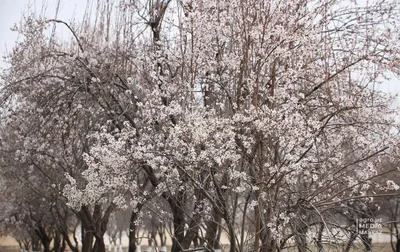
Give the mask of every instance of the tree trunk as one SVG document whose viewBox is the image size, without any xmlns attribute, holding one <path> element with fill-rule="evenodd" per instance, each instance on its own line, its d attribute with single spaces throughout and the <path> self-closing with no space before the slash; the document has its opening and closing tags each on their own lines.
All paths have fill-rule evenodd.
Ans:
<svg viewBox="0 0 400 252">
<path fill-rule="evenodd" d="M 172 199 L 169 200 L 173 216 L 174 231 L 172 239 L 172 243 L 171 252 L 178 252 L 182 251 L 182 249 L 181 245 L 184 239 L 184 228 L 185 224 L 184 213 L 181 206 L 180 202 L 178 202 Z"/>
<path fill-rule="evenodd" d="M 202 217 L 203 216 L 199 213 L 203 210 L 202 199 L 203 201 L 203 195 L 201 192 L 197 192 L 198 197 L 195 203 L 194 209 L 194 213 L 189 224 L 189 227 L 187 231 L 183 241 L 182 244 L 183 249 L 188 249 L 198 234 Z"/>
<path fill-rule="evenodd" d="M 102 205 L 96 204 L 93 208 L 93 214 L 87 206 L 82 206 L 79 216 L 81 220 L 82 228 L 82 252 L 105 252 L 104 235 L 105 234 L 109 217 L 114 208 L 113 205 L 108 206 L 103 213 Z M 93 241 L 95 237 L 95 242 L 93 247 Z"/>
<path fill-rule="evenodd" d="M 136 252 L 136 241 L 137 243 L 136 234 L 136 228 L 135 221 L 136 221 L 138 216 L 137 212 L 133 211 L 132 211 L 130 219 L 129 234 L 129 246 L 128 251 L 131 252 Z"/>
<path fill-rule="evenodd" d="M 61 246 L 61 240 L 60 233 L 58 232 L 56 232 L 54 238 L 53 248 L 54 252 L 60 252 Z"/>
<path fill-rule="evenodd" d="M 276 249 L 276 240 L 273 238 L 271 230 L 265 226 L 265 220 L 270 220 L 271 218 L 271 207 L 268 207 L 263 219 L 260 218 L 260 226 L 261 234 L 260 232 L 262 243 L 261 248 L 261 252 L 274 252 Z M 259 214 L 261 214 L 260 211 Z"/>
<path fill-rule="evenodd" d="M 185 223 L 185 218 L 184 217 L 185 213 L 183 209 L 184 203 L 185 201 L 184 192 L 177 192 L 175 198 L 169 194 L 164 192 L 162 196 L 168 203 L 170 207 L 173 217 L 173 225 L 174 231 L 173 231 L 171 252 L 178 252 L 182 251 L 181 243 L 184 239 Z M 143 167 L 145 171 L 149 178 L 150 183 L 156 188 L 159 184 L 158 180 L 153 171 L 151 167 L 145 164 Z"/>
<path fill-rule="evenodd" d="M 373 239 L 369 238 L 368 234 L 363 234 L 362 236 L 361 234 L 361 239 L 363 244 L 365 248 L 365 252 L 372 252 L 372 240 Z"/>
<path fill-rule="evenodd" d="M 354 241 L 355 241 L 357 237 L 357 233 L 356 232 L 352 232 L 350 236 L 345 249 L 344 252 L 349 252 L 352 246 Z"/>
<path fill-rule="evenodd" d="M 318 231 L 318 236 L 316 241 L 316 245 L 318 249 L 318 252 L 323 252 L 324 250 L 322 243 L 322 238 L 323 232 L 325 225 L 324 227 L 324 223 L 322 223 L 321 222 L 320 227 Z"/>
<path fill-rule="evenodd" d="M 51 251 L 50 248 L 50 242 L 45 242 L 44 244 L 42 240 L 43 250 L 43 252 L 50 252 Z"/>
<path fill-rule="evenodd" d="M 39 226 L 35 231 L 40 240 L 41 243 L 43 247 L 43 251 L 46 252 L 50 252 L 50 244 L 52 240 L 48 234 L 47 234 L 46 230 L 43 226 Z"/>
<path fill-rule="evenodd" d="M 92 232 L 88 230 L 83 226 L 84 224 L 82 223 L 81 233 L 82 237 L 82 252 L 92 252 L 93 238 L 93 232 Z"/>
<path fill-rule="evenodd" d="M 166 246 L 166 227 L 165 223 L 163 223 L 158 226 L 158 234 L 160 241 L 161 248 L 162 247 Z"/>
<path fill-rule="evenodd" d="M 105 245 L 103 236 L 101 234 L 99 237 L 99 235 L 95 237 L 95 241 L 93 249 L 93 252 L 105 252 Z"/>
<path fill-rule="evenodd" d="M 235 232 L 235 231 L 232 225 L 230 224 L 228 224 L 229 237 L 230 245 L 230 250 L 228 251 L 232 252 L 235 252 L 236 250 Z"/>
<path fill-rule="evenodd" d="M 206 251 L 214 251 L 214 249 L 220 249 L 219 240 L 220 237 L 218 236 L 219 232 L 218 231 L 221 224 L 222 217 L 220 212 L 217 210 L 215 206 L 212 209 L 212 216 L 213 218 L 207 223 L 206 238 L 206 242 L 207 246 L 205 247 Z"/>
<path fill-rule="evenodd" d="M 37 233 L 35 233 L 31 235 L 31 242 L 32 250 L 37 251 L 41 250 L 40 249 L 40 241 L 37 235 L 35 234 Z M 27 252 L 29 249 L 29 243 L 27 246 L 24 242 Z"/>
<path fill-rule="evenodd" d="M 260 221 L 261 229 L 263 230 L 261 234 L 262 234 L 261 238 L 262 242 L 261 248 L 261 252 L 274 252 L 276 249 L 276 241 L 277 240 L 273 239 L 270 229 L 265 229 L 261 222 Z"/>
<path fill-rule="evenodd" d="M 259 251 L 260 247 L 260 239 L 261 227 L 260 229 L 261 221 L 261 216 L 259 211 L 259 207 L 257 205 L 255 208 L 255 234 L 254 247 L 254 251 L 257 252 Z"/>
<path fill-rule="evenodd" d="M 72 243 L 69 237 L 68 233 L 64 233 L 63 231 L 63 237 L 64 243 L 65 241 L 72 252 L 79 252 L 78 246 L 76 245 L 75 247 Z"/>
<path fill-rule="evenodd" d="M 63 237 L 62 239 L 61 248 L 60 247 L 60 252 L 64 252 L 66 248 L 67 244 L 66 245 L 66 241 Z"/>
<path fill-rule="evenodd" d="M 396 215 L 395 220 L 396 222 L 392 223 L 393 227 L 394 226 L 396 233 L 396 252 L 400 252 L 400 235 L 399 230 L 397 225 L 397 217 Z M 398 205 L 397 203 L 396 205 L 396 212 L 394 213 L 397 213 Z M 392 247 L 393 249 L 393 245 L 391 241 Z M 391 234 L 391 238 L 392 240 L 392 236 Z M 392 231 L 392 228 L 391 229 Z"/>
</svg>

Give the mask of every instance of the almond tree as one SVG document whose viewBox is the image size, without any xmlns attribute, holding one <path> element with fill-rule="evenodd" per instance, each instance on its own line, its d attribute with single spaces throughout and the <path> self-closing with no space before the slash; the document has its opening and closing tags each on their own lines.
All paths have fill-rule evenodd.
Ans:
<svg viewBox="0 0 400 252">
<path fill-rule="evenodd" d="M 185 248 L 192 242 L 189 238 L 198 232 L 199 223 L 206 216 L 212 216 L 208 237 L 214 237 L 223 218 L 231 240 L 230 245 L 232 252 L 237 244 L 243 249 L 236 231 L 237 205 L 248 200 L 249 211 L 256 211 L 254 247 L 269 251 L 284 246 L 284 227 L 290 226 L 300 249 L 305 250 L 309 239 L 307 229 L 316 224 L 324 223 L 324 213 L 346 200 L 363 197 L 371 179 L 378 175 L 372 157 L 389 154 L 388 147 L 395 147 L 391 132 L 393 111 L 388 108 L 391 100 L 371 87 L 385 71 L 395 69 L 398 49 L 392 30 L 396 25 L 395 4 L 378 2 L 363 8 L 341 8 L 336 1 L 320 3 L 301 1 L 294 3 L 247 1 L 185 2 L 175 10 L 171 1 L 158 1 L 148 19 L 153 39 L 148 51 L 135 53 L 134 58 L 140 63 L 134 64 L 135 74 L 128 81 L 129 90 L 123 91 L 133 95 L 134 110 L 120 109 L 131 129 L 116 136 L 115 143 L 100 144 L 101 148 L 114 148 L 112 159 L 121 151 L 113 146 L 122 146 L 127 138 L 135 136 L 130 152 L 124 151 L 124 157 L 142 166 L 157 192 L 168 200 L 174 216 L 174 249 Z M 196 190 L 199 195 L 193 209 L 195 214 L 184 212 L 188 195 L 196 195 Z M 109 157 L 103 156 L 102 160 L 89 163 L 89 171 L 94 172 L 93 168 L 105 163 Z M 164 14 L 170 9 L 179 17 Z M 309 216 L 317 216 L 319 220 L 310 222 Z M 183 230 L 183 222 L 188 222 L 188 231 Z M 384 29 L 380 26 L 384 21 L 389 25 Z M 340 16 L 345 23 L 335 23 Z M 183 214 L 190 217 L 190 221 L 182 219 Z M 208 243 L 214 248 L 214 242 L 211 238 Z M 134 8 L 141 7 L 139 3 L 129 7 Z M 97 158 L 96 150 L 90 154 Z M 202 212 L 208 206 L 210 211 Z"/>
<path fill-rule="evenodd" d="M 5 126 L 2 130 L 2 168 L 11 174 L 13 169 L 18 168 L 13 181 L 24 184 L 28 182 L 32 185 L 25 190 L 33 190 L 45 198 L 52 198 L 47 204 L 51 208 L 64 239 L 73 251 L 78 251 L 77 239 L 70 240 L 68 225 L 64 222 L 69 219 L 71 209 L 80 221 L 83 251 L 104 251 L 104 242 L 103 237 L 106 230 L 108 218 L 115 206 L 112 202 L 105 204 L 99 201 L 95 201 L 79 209 L 68 208 L 66 199 L 61 192 L 64 186 L 69 182 L 68 178 L 74 178 L 79 181 L 79 186 L 84 187 L 84 182 L 81 173 L 87 168 L 83 158 L 83 153 L 87 151 L 90 143 L 86 136 L 91 132 L 100 129 L 99 123 L 106 123 L 98 106 L 97 112 L 92 113 L 90 108 L 81 109 L 83 104 L 90 106 L 86 96 L 80 93 L 81 81 L 86 81 L 86 76 L 81 74 L 73 65 L 68 65 L 68 61 L 72 62 L 76 60 L 62 52 L 63 45 L 54 42 L 49 51 L 45 33 L 45 28 L 49 21 L 31 16 L 22 21 L 20 26 L 16 28 L 24 39 L 14 50 L 14 56 L 10 60 L 11 67 L 5 77 L 6 85 L 3 90 L 3 94 Z M 54 55 L 65 56 L 64 61 L 60 66 L 54 59 Z M 36 87 L 32 84 L 32 89 L 25 85 L 29 83 L 35 83 Z M 30 181 L 31 173 L 35 174 L 34 181 Z M 24 55 L 22 59 L 18 55 Z"/>
<path fill-rule="evenodd" d="M 218 248 L 222 229 L 229 235 L 231 252 L 247 250 L 276 251 L 283 248 L 287 240 L 293 237 L 299 250 L 306 251 L 315 227 L 332 228 L 327 221 L 333 208 L 345 209 L 347 202 L 376 196 L 368 194 L 373 179 L 388 172 L 377 169 L 383 156 L 396 157 L 398 152 L 394 109 L 390 109 L 392 98 L 374 89 L 388 72 L 396 72 L 398 67 L 399 45 L 397 40 L 398 8 L 396 1 L 375 1 L 366 6 L 340 1 L 261 1 L 257 0 L 191 1 L 156 0 L 152 1 L 97 1 L 97 12 L 87 13 L 80 28 L 58 20 L 29 19 L 19 30 L 28 38 L 17 47 L 11 56 L 13 64 L 6 78 L 5 94 L 15 99 L 18 120 L 28 117 L 28 113 L 38 118 L 36 128 L 43 128 L 50 137 L 36 135 L 31 141 L 53 146 L 54 139 L 50 132 L 71 132 L 66 139 L 74 139 L 54 144 L 58 148 L 75 154 L 67 167 L 73 167 L 73 172 L 67 172 L 69 184 L 61 183 L 70 206 L 85 217 L 105 220 L 92 225 L 96 240 L 95 251 L 102 251 L 103 228 L 113 207 L 131 205 L 134 209 L 131 218 L 132 231 L 144 205 L 158 198 L 165 200 L 172 217 L 172 252 L 188 249 L 200 237 L 208 251 Z M 73 35 L 70 41 L 59 41 L 54 37 L 47 39 L 44 32 L 46 26 L 54 23 L 67 26 Z M 103 214 L 101 207 L 105 205 L 110 207 Z M 251 245 L 245 242 L 250 236 L 253 241 Z M 88 210 L 92 205 L 95 210 L 91 215 Z"/>
</svg>

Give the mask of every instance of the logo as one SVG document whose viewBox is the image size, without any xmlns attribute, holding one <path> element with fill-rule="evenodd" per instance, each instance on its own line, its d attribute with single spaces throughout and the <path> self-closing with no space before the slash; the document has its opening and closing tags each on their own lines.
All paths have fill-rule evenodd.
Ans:
<svg viewBox="0 0 400 252">
<path fill-rule="evenodd" d="M 382 218 L 360 218 L 356 220 L 357 233 L 361 235 L 366 234 L 381 233 L 382 227 Z"/>
</svg>

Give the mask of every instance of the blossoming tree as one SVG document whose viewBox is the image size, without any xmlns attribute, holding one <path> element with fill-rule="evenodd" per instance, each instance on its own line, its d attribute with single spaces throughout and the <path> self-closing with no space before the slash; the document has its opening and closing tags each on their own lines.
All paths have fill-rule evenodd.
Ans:
<svg viewBox="0 0 400 252">
<path fill-rule="evenodd" d="M 381 185 L 375 184 L 375 177 L 398 170 L 378 170 L 382 157 L 396 158 L 398 154 L 396 112 L 391 106 L 392 98 L 375 88 L 389 72 L 397 73 L 399 60 L 398 23 L 398 6 L 396 1 L 376 1 L 363 5 L 358 2 L 297 0 L 291 2 L 270 0 L 189 1 L 158 0 L 154 1 L 98 1 L 97 12 L 87 12 L 81 26 L 72 26 L 60 20 L 28 19 L 19 30 L 26 38 L 11 54 L 12 69 L 5 75 L 4 97 L 14 112 L 4 115 L 32 126 L 31 118 L 37 119 L 36 128 L 46 131 L 45 135 L 25 133 L 34 144 L 43 143 L 45 149 L 59 148 L 74 158 L 70 165 L 74 172 L 66 172 L 69 183 L 61 183 L 69 205 L 79 212 L 94 208 L 93 216 L 98 213 L 104 221 L 93 225 L 96 240 L 95 251 L 104 251 L 102 239 L 110 212 L 116 207 L 132 206 L 131 231 L 135 231 L 144 205 L 152 205 L 157 198 L 166 203 L 173 225 L 171 235 L 173 252 L 187 249 L 193 244 L 203 244 L 207 250 L 219 249 L 221 232 L 228 234 L 230 251 L 247 251 L 250 247 L 258 251 L 281 251 L 292 238 L 301 252 L 306 250 L 317 228 L 328 230 L 337 224 L 330 219 L 334 210 L 346 210 L 347 202 L 376 197 L 373 188 L 396 189 L 397 185 L 390 181 Z M 46 38 L 46 29 L 50 24 L 66 25 L 72 34 L 70 41 L 57 40 L 55 35 Z M 135 248 L 132 233 L 130 251 Z M 49 165 L 58 164 L 52 158 Z M 102 206 L 109 207 L 103 214 Z"/>
</svg>

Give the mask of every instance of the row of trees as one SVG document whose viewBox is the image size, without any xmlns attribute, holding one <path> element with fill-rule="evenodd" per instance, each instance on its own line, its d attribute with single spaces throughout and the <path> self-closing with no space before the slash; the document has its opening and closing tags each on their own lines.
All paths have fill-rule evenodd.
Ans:
<svg viewBox="0 0 400 252">
<path fill-rule="evenodd" d="M 54 240 L 54 251 L 63 251 L 67 246 L 74 252 L 105 251 L 104 235 L 111 216 L 119 209 L 130 208 L 129 251 L 135 251 L 138 231 L 145 215 L 150 216 L 164 242 L 166 233 L 172 239 L 172 252 L 185 250 L 193 246 L 203 246 L 209 251 L 220 248 L 220 235 L 227 234 L 230 251 L 280 251 L 294 243 L 300 251 L 306 251 L 310 243 L 322 249 L 323 234 L 336 238 L 333 231 L 339 228 L 349 235 L 348 251 L 356 238 L 354 219 L 369 216 L 365 206 L 373 207 L 377 196 L 394 196 L 398 187 L 393 180 L 398 171 L 395 164 L 399 154 L 398 141 L 397 112 L 391 105 L 394 99 L 376 88 L 385 77 L 398 73 L 399 65 L 398 3 L 394 1 L 376 1 L 365 4 L 354 1 L 326 0 L 263 1 L 257 0 L 161 0 L 101 1 L 89 1 L 82 22 L 71 23 L 29 14 L 15 28 L 21 39 L 7 59 L 10 66 L 2 76 L 1 172 L 2 190 L 7 203 L 7 221 L 3 221 L 4 230 L 21 236 L 25 232 L 32 235 L 31 244 L 38 247 L 39 241 L 46 252 Z M 59 39 L 57 29 L 65 26 L 71 34 L 70 39 Z M 344 216 L 350 224 L 344 227 L 337 216 Z M 368 239 L 361 237 L 367 250 L 372 246 Z M 82 237 L 73 236 L 79 228 Z"/>
</svg>

